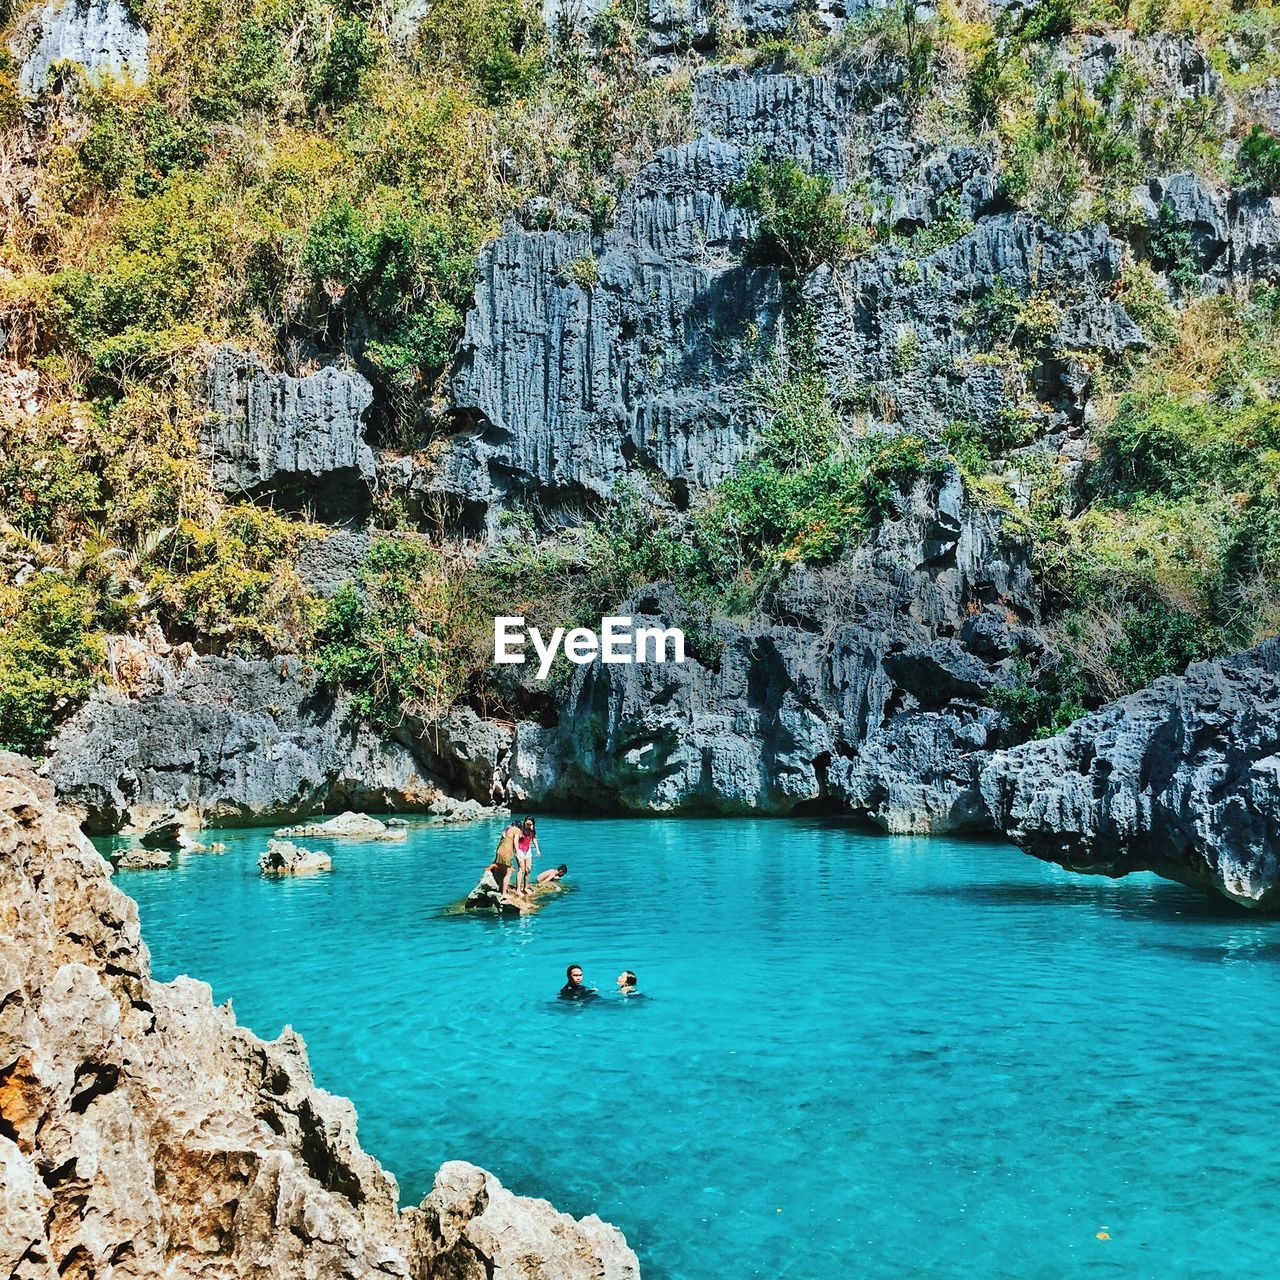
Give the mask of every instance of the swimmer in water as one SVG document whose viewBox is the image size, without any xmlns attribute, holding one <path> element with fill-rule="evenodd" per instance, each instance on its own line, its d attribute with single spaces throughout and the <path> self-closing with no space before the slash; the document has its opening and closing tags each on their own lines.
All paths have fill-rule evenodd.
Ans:
<svg viewBox="0 0 1280 1280">
<path fill-rule="evenodd" d="M 583 985 L 583 971 L 581 966 L 576 964 L 570 964 L 566 971 L 566 984 L 559 990 L 559 998 L 569 1000 L 583 1000 L 597 998 L 597 993 L 594 988 L 589 988 Z"/>
</svg>

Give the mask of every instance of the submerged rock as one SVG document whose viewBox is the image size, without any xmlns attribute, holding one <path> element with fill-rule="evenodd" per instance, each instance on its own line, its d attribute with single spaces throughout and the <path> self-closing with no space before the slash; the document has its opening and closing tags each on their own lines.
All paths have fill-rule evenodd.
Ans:
<svg viewBox="0 0 1280 1280">
<path fill-rule="evenodd" d="M 322 852 L 307 850 L 288 841 L 270 839 L 266 850 L 259 857 L 258 864 L 263 874 L 278 875 L 303 874 L 313 872 L 331 870 L 332 862 L 330 856 Z"/>
<path fill-rule="evenodd" d="M 380 820 L 365 814 L 348 811 L 324 821 L 282 828 L 275 833 L 280 836 L 315 836 L 337 838 L 349 838 L 370 841 L 396 841 L 406 839 L 407 833 L 403 827 L 390 828 Z"/>
<path fill-rule="evenodd" d="M 1051 739 L 1027 743 L 994 755 L 983 770 L 981 788 L 996 826 L 1030 853 L 1072 869 L 1115 876 L 1145 869 L 1190 885 L 1208 887 L 1245 906 L 1280 909 L 1280 640 L 1273 639 L 1236 658 L 1192 664 L 1182 677 L 1167 677 L 1082 719 Z"/>
<path fill-rule="evenodd" d="M 0 1216 L 0 1261 L 16 1280 L 122 1275 L 233 1280 L 377 1280 L 461 1276 L 529 1280 L 630 1280 L 639 1270 L 620 1233 L 593 1217 L 574 1221 L 542 1201 L 516 1198 L 488 1175 L 467 1165 L 448 1164 L 421 1209 L 398 1213 L 396 1181 L 359 1147 L 353 1105 L 314 1086 L 302 1039 L 289 1029 L 268 1043 L 236 1024 L 229 1005 L 216 1007 L 208 985 L 184 977 L 167 984 L 152 980 L 134 903 L 111 884 L 108 865 L 80 833 L 73 817 L 56 811 L 49 786 L 19 757 L 0 754 L 0 1163 L 5 1205 Z"/>
</svg>

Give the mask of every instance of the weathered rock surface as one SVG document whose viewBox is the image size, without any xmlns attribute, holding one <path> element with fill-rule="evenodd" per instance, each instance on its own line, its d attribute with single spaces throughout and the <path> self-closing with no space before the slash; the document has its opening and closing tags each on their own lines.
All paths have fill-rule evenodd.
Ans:
<svg viewBox="0 0 1280 1280">
<path fill-rule="evenodd" d="M 361 566 L 368 552 L 371 540 L 370 535 L 362 530 L 339 528 L 321 538 L 306 541 L 299 548 L 294 566 L 300 581 L 306 589 L 318 595 L 331 598 L 345 584 L 358 583 Z"/>
<path fill-rule="evenodd" d="M 341 699 L 332 698 L 296 657 L 256 661 L 199 657 L 180 669 L 153 663 L 142 676 L 138 697 L 126 697 L 108 688 L 99 689 L 65 725 L 52 745 L 48 770 L 63 803 L 81 814 L 89 831 L 112 831 L 145 825 L 159 810 L 176 809 L 197 826 L 276 822 L 347 809 L 431 811 L 448 790 L 423 767 L 411 746 L 355 723 Z"/>
<path fill-rule="evenodd" d="M 506 768 L 514 738 L 514 730 L 512 726 L 481 718 L 472 708 L 461 706 L 453 709 L 441 720 L 416 728 L 415 745 L 428 768 L 468 798 L 482 806 L 501 804 L 506 800 Z"/>
<path fill-rule="evenodd" d="M 1123 246 L 1100 225 L 1065 233 L 1003 206 L 992 158 L 980 148 L 922 143 L 892 92 L 903 70 L 887 59 L 866 59 L 811 76 L 707 70 L 695 84 L 695 141 L 661 151 L 623 193 L 616 225 L 595 236 L 589 227 L 536 230 L 513 224 L 481 252 L 478 279 L 450 389 L 453 433 L 439 458 L 386 479 L 405 490 L 413 507 L 444 501 L 464 530 L 496 532 L 502 510 L 527 504 L 544 526 L 577 522 L 623 480 L 653 501 L 686 507 L 697 493 L 724 480 L 749 451 L 764 419 L 749 386 L 781 334 L 784 286 L 778 270 L 752 260 L 753 218 L 727 198 L 752 156 L 793 157 L 845 190 L 859 183 L 850 216 L 869 225 L 888 226 L 897 237 L 834 269 L 822 267 L 805 284 L 805 300 L 817 319 L 817 358 L 838 402 L 856 404 L 870 425 L 887 423 L 935 434 L 949 423 L 1030 411 L 1043 417 L 1042 431 L 1079 436 L 1089 408 L 1090 361 L 1113 361 L 1142 341 L 1140 331 L 1112 295 Z M 1051 320 L 1032 348 L 991 358 L 1002 337 L 967 315 L 998 289 L 1018 299 L 1052 298 Z"/>
<path fill-rule="evenodd" d="M 288 841 L 271 839 L 257 862 L 264 875 L 290 875 L 326 871 L 332 869 L 332 858 L 323 852 L 308 850 Z"/>
<path fill-rule="evenodd" d="M 685 663 L 577 667 L 558 706 L 559 720 L 552 728 L 520 723 L 509 763 L 511 799 L 552 806 L 586 803 L 630 810 L 788 813 L 814 806 L 855 810 L 891 831 L 941 831 L 986 825 L 977 785 L 979 765 L 996 740 L 1002 719 L 987 704 L 987 691 L 1009 668 L 1010 625 L 1035 621 L 1035 594 L 1024 548 L 1001 537 L 997 521 L 968 505 L 955 469 L 948 468 L 903 496 L 900 513 L 842 563 L 822 572 L 796 574 L 763 618 L 746 625 L 717 623 L 718 636 Z M 679 625 L 681 605 L 661 588 L 642 594 L 620 612 Z M 970 626 L 975 615 L 990 619 L 985 629 Z"/>
<path fill-rule="evenodd" d="M 431 1256 L 435 1269 L 428 1274 L 451 1280 L 507 1280 L 535 1276 L 567 1280 L 638 1280 L 638 1261 L 616 1230 L 593 1215 L 579 1220 L 557 1212 L 546 1202 L 522 1201 L 505 1189 L 490 1175 L 468 1163 L 448 1162 L 439 1169 L 433 1189 L 412 1219 L 411 1238 L 417 1255 Z M 536 1217 L 529 1209 L 537 1205 Z"/>
<path fill-rule="evenodd" d="M 128 74 L 138 85 L 145 82 L 147 74 L 148 33 L 136 20 L 127 0 L 52 0 L 19 24 L 10 46 L 19 63 L 19 89 L 23 95 L 36 96 L 45 85 L 50 71 L 59 61 L 79 64 L 93 77 Z"/>
<path fill-rule="evenodd" d="M 984 768 L 980 786 L 996 826 L 1035 856 L 1073 869 L 1114 876 L 1145 869 L 1188 884 L 1209 887 L 1247 906 L 1280 909 L 1280 640 L 1273 640 L 1232 659 L 1192 664 L 1183 676 L 1166 678 L 1079 721 L 1055 737 L 996 753 Z"/>
<path fill-rule="evenodd" d="M 115 865 L 118 869 L 132 870 L 153 869 L 167 869 L 173 864 L 172 851 L 165 849 L 143 848 L 127 849 L 116 858 Z"/>
<path fill-rule="evenodd" d="M 270 372 L 258 357 L 224 345 L 213 352 L 208 374 L 209 415 L 204 428 L 204 445 L 210 457 L 214 482 L 227 493 L 255 496 L 269 493 L 281 504 L 309 503 L 328 516 L 363 512 L 369 504 L 368 486 L 375 473 L 374 454 L 364 438 L 365 419 L 373 399 L 373 388 L 360 374 L 330 366 L 302 379 Z"/>
<path fill-rule="evenodd" d="M 81 835 L 73 818 L 55 811 L 49 786 L 19 757 L 0 755 L 0 1173 L 5 1191 L 0 1222 L 0 1266 L 17 1280 L 76 1280 L 123 1275 L 232 1280 L 385 1280 L 390 1277 L 494 1276 L 509 1280 L 597 1280 L 637 1276 L 636 1260 L 617 1231 L 591 1217 L 575 1223 L 542 1201 L 517 1199 L 481 1170 L 449 1163 L 421 1209 L 397 1214 L 395 1180 L 359 1148 L 351 1102 L 315 1088 L 301 1039 L 290 1030 L 268 1043 L 237 1025 L 229 1006 L 214 1007 L 208 985 L 184 977 L 166 985 L 152 980 L 134 903 L 111 885 L 108 866 Z"/>
<path fill-rule="evenodd" d="M 145 848 L 175 850 L 181 846 L 185 825 L 180 815 L 170 811 L 166 811 L 155 818 L 139 836 L 139 842 Z"/>
<path fill-rule="evenodd" d="M 1138 247 L 1152 253 L 1152 236 L 1163 216 L 1188 235 L 1193 268 L 1200 273 L 1200 287 L 1207 289 L 1224 289 L 1234 281 L 1271 280 L 1280 275 L 1280 199 L 1246 191 L 1216 190 L 1192 173 L 1181 173 L 1152 179 L 1134 191 L 1134 208 L 1143 221 L 1143 229 L 1133 237 Z M 1174 264 L 1159 260 L 1158 265 L 1166 268 Z"/>
<path fill-rule="evenodd" d="M 315 836 L 335 838 L 349 838 L 370 841 L 391 841 L 404 840 L 408 834 L 403 827 L 391 828 L 381 821 L 369 815 L 348 811 L 324 821 L 282 828 L 275 834 L 283 836 Z"/>
</svg>

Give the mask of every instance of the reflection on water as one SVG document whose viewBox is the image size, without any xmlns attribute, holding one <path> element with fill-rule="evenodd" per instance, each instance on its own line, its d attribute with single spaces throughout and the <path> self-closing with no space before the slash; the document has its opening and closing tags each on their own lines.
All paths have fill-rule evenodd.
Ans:
<svg viewBox="0 0 1280 1280">
<path fill-rule="evenodd" d="M 628 821 L 547 817 L 538 831 L 549 864 L 567 861 L 574 889 L 533 917 L 510 920 L 444 914 L 474 883 L 496 840 L 497 826 L 414 827 L 404 845 L 308 841 L 333 853 L 333 874 L 283 882 L 263 880 L 253 865 L 267 833 L 227 832 L 225 855 L 184 855 L 173 872 L 119 873 L 117 884 L 138 899 L 157 974 L 201 976 L 262 1035 L 292 1024 L 308 1041 L 318 1082 L 356 1100 L 363 1143 L 398 1175 L 406 1201 L 421 1197 L 441 1160 L 462 1157 L 488 1166 L 513 1189 L 618 1222 L 655 1280 L 1114 1275 L 1188 1277 L 1268 1275 L 1280 1245 L 1276 1157 L 1264 1106 L 1280 1040 L 1280 925 L 1147 875 L 1118 881 L 1073 877 L 999 843 L 876 837 L 839 821 Z M 555 999 L 568 963 L 580 963 L 602 998 L 579 1007 Z M 613 992 L 621 968 L 635 969 L 647 999 L 626 1004 Z"/>
</svg>

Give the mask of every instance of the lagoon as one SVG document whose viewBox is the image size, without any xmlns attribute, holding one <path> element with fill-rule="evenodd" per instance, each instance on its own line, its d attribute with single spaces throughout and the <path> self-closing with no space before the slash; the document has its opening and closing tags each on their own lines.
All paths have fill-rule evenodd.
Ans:
<svg viewBox="0 0 1280 1280">
<path fill-rule="evenodd" d="M 156 977 L 199 976 L 257 1033 L 273 1038 L 287 1022 L 305 1037 L 318 1084 L 355 1100 L 362 1144 L 399 1178 L 403 1204 L 419 1200 L 442 1160 L 465 1159 L 489 1168 L 509 1189 L 617 1223 L 639 1255 L 646 1280 L 827 1280 L 844 1277 L 1268 1276 L 1280 1251 L 1280 1159 L 1274 1145 L 1273 1071 L 1280 1047 L 1280 925 L 1146 875 L 1117 882 L 1072 876 L 995 842 L 878 836 L 836 819 L 611 819 L 547 816 L 538 823 L 545 865 L 568 862 L 572 889 L 533 918 L 498 920 L 448 913 L 482 870 L 502 823 L 441 827 L 414 821 L 404 844 L 303 840 L 333 854 L 333 873 L 274 882 L 256 872 L 266 830 L 215 831 L 225 854 L 183 854 L 173 871 L 118 872 L 115 883 L 137 900 Z M 645 1000 L 569 1006 L 553 998 L 571 961 L 606 993 L 623 967 L 637 970 Z"/>
</svg>

